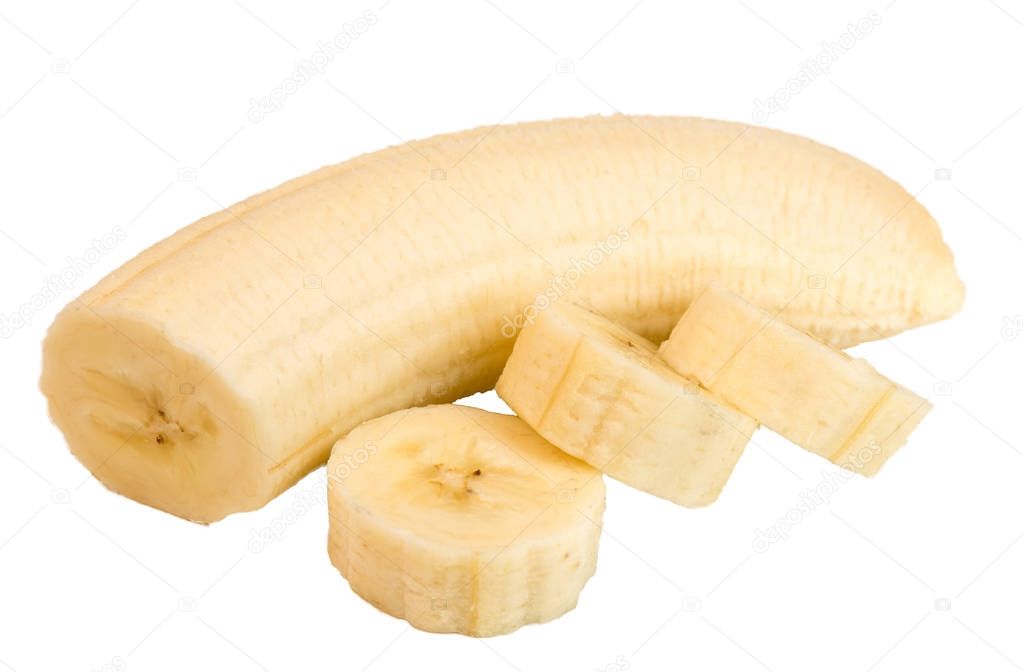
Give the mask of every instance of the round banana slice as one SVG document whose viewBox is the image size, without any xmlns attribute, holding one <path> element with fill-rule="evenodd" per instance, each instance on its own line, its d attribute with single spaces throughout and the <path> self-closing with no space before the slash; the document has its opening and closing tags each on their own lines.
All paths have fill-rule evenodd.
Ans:
<svg viewBox="0 0 1023 672">
<path fill-rule="evenodd" d="M 703 506 L 716 500 L 757 425 L 754 421 L 682 377 L 660 360 L 654 344 L 595 313 L 566 301 L 559 301 L 541 313 L 522 331 L 496 387 L 498 394 L 525 421 L 551 443 L 630 486 L 686 506 Z"/>
<path fill-rule="evenodd" d="M 693 378 L 787 439 L 848 469 L 866 475 L 873 475 L 904 442 L 931 407 L 931 403 L 881 375 L 864 360 L 853 358 L 792 327 L 719 286 L 710 286 L 693 302 L 662 347 L 661 355 L 675 370 Z"/>
<path fill-rule="evenodd" d="M 600 473 L 549 444 L 518 418 L 455 405 L 441 405 L 395 412 L 362 425 L 335 444 L 328 465 L 330 527 L 328 545 L 331 561 L 359 595 L 383 611 L 426 631 L 488 636 L 510 632 L 525 624 L 548 621 L 574 608 L 583 585 L 594 572 L 606 492 Z"/>
</svg>

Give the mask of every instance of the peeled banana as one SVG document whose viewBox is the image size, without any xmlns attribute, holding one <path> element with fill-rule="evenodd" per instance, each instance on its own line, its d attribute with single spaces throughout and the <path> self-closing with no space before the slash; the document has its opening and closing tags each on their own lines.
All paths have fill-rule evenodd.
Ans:
<svg viewBox="0 0 1023 672">
<path fill-rule="evenodd" d="M 546 442 L 518 418 L 461 406 L 443 405 L 399 411 L 363 424 L 335 445 L 328 466 L 329 556 L 354 591 L 384 612 L 404 619 L 420 630 L 488 636 L 509 632 L 523 625 L 551 620 L 574 608 L 583 586 L 595 571 L 605 494 L 601 474 Z"/>
<path fill-rule="evenodd" d="M 931 403 L 884 377 L 866 362 L 833 349 L 718 286 L 711 285 L 693 302 L 661 348 L 661 355 L 675 370 L 692 378 L 791 441 L 846 468 L 865 475 L 873 475 L 902 444 L 930 409 Z"/>
<path fill-rule="evenodd" d="M 785 306 L 784 319 L 830 343 L 846 346 L 947 317 L 959 308 L 964 292 L 935 221 L 906 191 L 869 166 L 812 141 L 763 128 L 692 118 L 614 116 L 488 127 L 397 146 L 316 171 L 210 216 L 148 249 L 92 287 L 59 314 L 45 340 L 41 384 L 52 416 L 76 456 L 109 489 L 190 520 L 207 522 L 262 505 L 326 460 L 331 444 L 358 424 L 400 408 L 452 400 L 493 386 L 521 327 L 549 302 L 572 295 L 649 339 L 663 340 L 700 287 L 714 278 L 774 311 Z"/>
<path fill-rule="evenodd" d="M 755 428 L 756 422 L 676 373 L 658 357 L 656 345 L 585 308 L 560 300 L 538 316 L 536 322 L 522 330 L 496 386 L 497 393 L 523 420 L 554 445 L 624 483 L 685 506 L 703 506 L 716 500 Z"/>
</svg>

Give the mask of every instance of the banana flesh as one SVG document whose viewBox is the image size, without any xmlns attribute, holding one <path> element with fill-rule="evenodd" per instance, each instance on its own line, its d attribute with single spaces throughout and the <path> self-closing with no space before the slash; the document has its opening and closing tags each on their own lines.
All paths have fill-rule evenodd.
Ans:
<svg viewBox="0 0 1023 672">
<path fill-rule="evenodd" d="M 873 475 L 904 442 L 930 409 L 931 403 L 883 376 L 866 362 L 835 350 L 718 286 L 711 286 L 695 300 L 661 348 L 661 356 L 677 371 L 692 378 L 791 441 L 846 468 L 865 475 Z"/>
<path fill-rule="evenodd" d="M 109 489 L 187 519 L 211 523 L 231 513 L 258 508 L 324 461 L 335 441 L 363 421 L 411 406 L 450 401 L 494 386 L 519 330 L 550 297 L 579 299 L 654 342 L 664 339 L 699 289 L 715 279 L 773 311 L 785 308 L 782 319 L 832 344 L 846 346 L 947 317 L 959 309 L 964 292 L 937 225 L 920 204 L 883 174 L 848 156 L 805 139 L 761 128 L 701 119 L 614 116 L 482 128 L 394 147 L 311 173 L 205 218 L 150 248 L 102 280 L 59 313 L 44 343 L 42 385 L 52 417 L 78 459 Z"/>
<path fill-rule="evenodd" d="M 551 443 L 628 485 L 686 506 L 702 506 L 715 501 L 758 424 L 675 372 L 658 357 L 656 347 L 645 339 L 580 306 L 560 301 L 541 313 L 535 323 L 523 329 L 496 387 L 498 394 L 526 422 Z"/>
<path fill-rule="evenodd" d="M 574 608 L 583 586 L 595 570 L 605 492 L 601 474 L 546 442 L 518 418 L 461 406 L 443 405 L 399 411 L 363 424 L 335 445 L 328 465 L 329 547 L 331 561 L 358 594 L 378 608 L 423 630 L 489 636 L 510 632 L 523 625 L 551 620 Z"/>
</svg>

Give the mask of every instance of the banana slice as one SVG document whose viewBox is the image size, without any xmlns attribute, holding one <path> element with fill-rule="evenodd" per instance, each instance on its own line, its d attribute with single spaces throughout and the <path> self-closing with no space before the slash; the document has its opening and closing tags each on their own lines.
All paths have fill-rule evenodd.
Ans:
<svg viewBox="0 0 1023 672">
<path fill-rule="evenodd" d="M 694 379 L 789 440 L 848 469 L 866 475 L 873 475 L 902 444 L 930 409 L 932 404 L 901 386 L 888 380 L 862 359 L 854 359 L 779 320 L 719 286 L 710 286 L 695 300 L 661 348 L 661 356 L 679 372 Z"/>
<path fill-rule="evenodd" d="M 551 443 L 624 483 L 685 506 L 703 506 L 716 500 L 757 423 L 678 375 L 659 358 L 654 344 L 597 314 L 566 301 L 559 301 L 543 312 L 518 337 L 511 356 L 496 386 L 497 392 L 519 416 Z"/>
<path fill-rule="evenodd" d="M 525 624 L 552 620 L 575 607 L 581 589 L 595 570 L 605 493 L 601 474 L 549 444 L 518 418 L 461 406 L 447 405 L 402 410 L 363 424 L 334 446 L 328 465 L 330 527 L 328 545 L 331 561 L 359 595 L 383 611 L 423 630 L 489 636 L 510 632 Z"/>
</svg>

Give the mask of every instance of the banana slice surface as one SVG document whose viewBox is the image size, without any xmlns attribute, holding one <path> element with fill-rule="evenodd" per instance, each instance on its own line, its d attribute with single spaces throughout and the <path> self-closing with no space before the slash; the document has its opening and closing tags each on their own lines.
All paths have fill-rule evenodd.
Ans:
<svg viewBox="0 0 1023 672">
<path fill-rule="evenodd" d="M 678 374 L 658 357 L 656 347 L 644 338 L 586 308 L 567 301 L 558 301 L 542 312 L 520 334 L 496 388 L 499 395 L 524 420 L 551 443 L 628 485 L 686 506 L 703 506 L 716 500 L 756 426 L 755 421 Z"/>
<path fill-rule="evenodd" d="M 584 585 L 595 570 L 605 494 L 601 473 L 552 446 L 518 418 L 454 404 L 402 410 L 363 424 L 335 445 L 328 465 L 330 526 L 328 546 L 331 560 L 356 593 L 385 612 L 406 620 L 421 630 L 487 636 L 509 632 L 525 624 L 552 620 L 573 608 Z"/>
<path fill-rule="evenodd" d="M 693 378 L 787 439 L 848 469 L 866 475 L 874 475 L 907 438 L 931 408 L 931 403 L 880 374 L 864 360 L 853 358 L 792 327 L 720 286 L 711 285 L 694 301 L 661 348 L 661 355 L 674 369 Z"/>
</svg>

